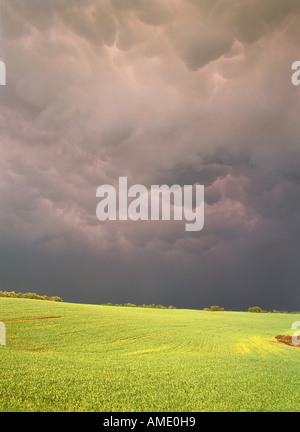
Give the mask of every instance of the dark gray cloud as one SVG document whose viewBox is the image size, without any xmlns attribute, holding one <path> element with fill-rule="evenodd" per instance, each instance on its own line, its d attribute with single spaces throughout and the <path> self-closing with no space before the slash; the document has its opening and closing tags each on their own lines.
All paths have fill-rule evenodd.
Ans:
<svg viewBox="0 0 300 432">
<path fill-rule="evenodd" d="M 72 301 L 101 302 L 174 303 L 178 306 L 199 307 L 221 302 L 226 308 L 244 308 L 256 303 L 266 307 L 299 309 L 298 285 L 300 277 L 297 267 L 299 252 L 299 92 L 291 83 L 291 63 L 299 58 L 299 1 L 178 0 L 172 3 L 162 0 L 93 1 L 89 0 L 6 0 L 2 2 L 1 27 L 1 45 L 7 68 L 8 86 L 0 88 L 1 118 L 1 176 L 0 187 L 1 207 L 0 254 L 3 265 L 0 282 L 3 289 L 26 290 L 56 294 Z M 117 185 L 118 176 L 128 176 L 129 184 L 205 184 L 205 229 L 198 233 L 185 233 L 183 222 L 98 222 L 95 212 L 97 201 L 95 194 L 98 186 L 105 183 Z"/>
</svg>

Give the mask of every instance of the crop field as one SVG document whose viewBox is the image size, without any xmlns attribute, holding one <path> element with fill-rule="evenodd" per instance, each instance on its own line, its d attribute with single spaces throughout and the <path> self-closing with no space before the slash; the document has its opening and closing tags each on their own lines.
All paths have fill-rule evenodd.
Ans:
<svg viewBox="0 0 300 432">
<path fill-rule="evenodd" d="M 295 330 L 291 330 L 292 323 L 300 320 L 300 314 L 260 314 L 244 312 L 211 312 L 192 310 L 149 309 L 61 303 L 39 300 L 8 298 L 0 298 L 0 320 L 6 324 L 6 345 L 0 346 L 0 411 L 99 411 L 103 412 L 131 411 L 136 412 L 189 411 L 299 411 L 300 389 L 300 348 L 277 342 L 275 335 L 292 335 Z"/>
</svg>

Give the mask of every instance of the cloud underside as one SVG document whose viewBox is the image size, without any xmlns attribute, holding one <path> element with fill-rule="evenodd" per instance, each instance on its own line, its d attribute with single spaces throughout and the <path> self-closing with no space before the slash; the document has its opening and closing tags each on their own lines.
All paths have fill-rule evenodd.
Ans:
<svg viewBox="0 0 300 432">
<path fill-rule="evenodd" d="M 1 46 L 7 69 L 7 86 L 0 88 L 1 118 L 1 256 L 6 264 L 1 278 L 6 290 L 23 285 L 29 289 L 55 291 L 72 300 L 93 301 L 167 302 L 190 307 L 220 300 L 226 307 L 242 307 L 261 299 L 261 303 L 292 308 L 297 298 L 299 247 L 299 92 L 291 84 L 291 63 L 299 58 L 300 31 L 299 0 L 186 0 L 166 1 L 116 0 L 106 1 L 72 0 L 3 0 L 1 15 Z M 102 183 L 117 186 L 119 176 L 127 176 L 130 184 L 142 184 L 149 188 L 151 184 L 205 184 L 205 227 L 200 233 L 186 233 L 183 222 L 99 222 L 96 217 L 96 190 Z"/>
</svg>

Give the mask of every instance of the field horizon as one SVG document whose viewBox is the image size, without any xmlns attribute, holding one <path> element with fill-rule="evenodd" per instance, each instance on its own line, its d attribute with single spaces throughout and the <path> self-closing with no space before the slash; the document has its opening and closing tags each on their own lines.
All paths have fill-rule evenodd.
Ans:
<svg viewBox="0 0 300 432">
<path fill-rule="evenodd" d="M 0 411 L 60 411 L 137 412 L 255 411 L 299 411 L 299 381 L 295 373 L 300 364 L 298 347 L 283 344 L 276 339 L 276 335 L 293 335 L 292 323 L 300 319 L 300 314 L 262 314 L 235 311 L 213 312 L 194 309 L 169 309 L 118 307 L 2 297 L 0 301 L 0 320 L 6 324 L 6 346 L 0 346 L 1 370 Z"/>
</svg>

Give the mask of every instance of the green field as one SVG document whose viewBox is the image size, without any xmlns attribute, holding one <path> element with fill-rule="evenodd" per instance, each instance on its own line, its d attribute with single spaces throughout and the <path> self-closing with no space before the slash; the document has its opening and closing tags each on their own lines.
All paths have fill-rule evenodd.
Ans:
<svg viewBox="0 0 300 432">
<path fill-rule="evenodd" d="M 75 304 L 12 298 L 0 298 L 0 320 L 6 322 L 7 346 L 0 346 L 0 411 L 152 411 L 299 411 L 300 389 L 300 349 L 278 343 L 274 337 L 279 334 L 293 334 L 292 323 L 300 320 L 300 314 L 259 314 L 244 312 L 208 312 L 193 310 L 148 309 Z"/>
</svg>

